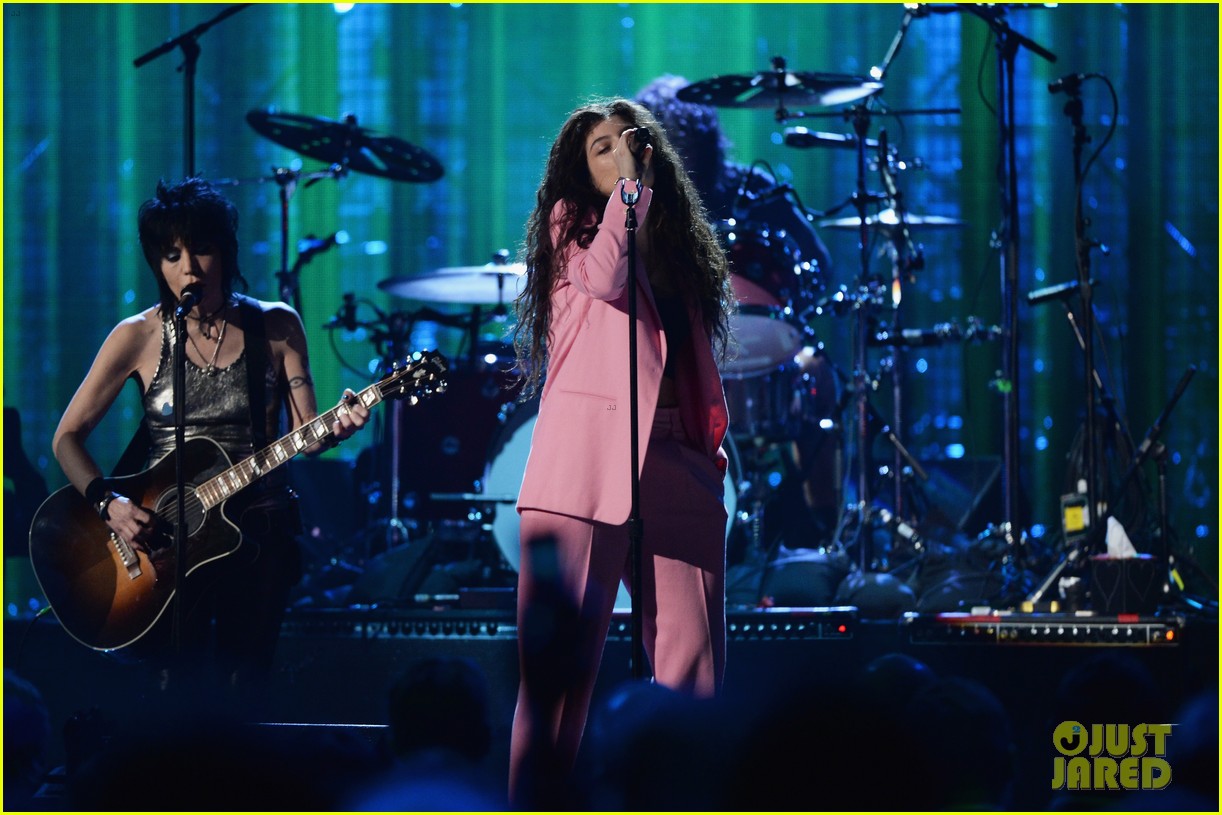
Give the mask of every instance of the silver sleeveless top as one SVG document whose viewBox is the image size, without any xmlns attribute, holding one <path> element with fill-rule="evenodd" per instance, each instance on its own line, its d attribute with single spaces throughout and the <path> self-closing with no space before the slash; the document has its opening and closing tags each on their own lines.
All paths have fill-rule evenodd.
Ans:
<svg viewBox="0 0 1222 815">
<path fill-rule="evenodd" d="M 234 363 L 209 375 L 188 357 L 186 363 L 185 439 L 207 437 L 219 444 L 234 464 L 255 452 L 252 440 L 247 368 L 247 353 L 245 348 Z M 175 448 L 175 425 L 172 365 L 174 326 L 172 320 L 163 320 L 161 355 L 157 370 L 142 398 L 146 421 L 152 437 L 148 463 L 157 462 Z M 265 444 L 270 444 L 282 435 L 282 402 L 277 375 L 269 358 L 265 377 Z M 284 468 L 279 468 L 251 486 L 251 492 L 260 492 L 270 487 L 287 484 Z"/>
</svg>

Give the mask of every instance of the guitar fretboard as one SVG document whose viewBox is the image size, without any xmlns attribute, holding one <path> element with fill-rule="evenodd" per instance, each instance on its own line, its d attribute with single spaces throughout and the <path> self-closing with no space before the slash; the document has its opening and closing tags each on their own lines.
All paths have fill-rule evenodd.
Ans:
<svg viewBox="0 0 1222 815">
<path fill-rule="evenodd" d="M 277 441 L 198 486 L 195 492 L 205 511 L 217 506 L 228 498 L 299 454 L 333 435 L 332 426 L 346 405 L 342 402 L 333 408 L 294 430 Z M 355 395 L 354 399 L 369 409 L 388 398 L 410 397 L 413 404 L 427 394 L 444 392 L 446 383 L 442 377 L 447 367 L 445 358 L 435 351 L 413 353 L 408 364 Z"/>
<path fill-rule="evenodd" d="M 289 433 L 277 441 L 200 485 L 195 491 L 206 510 L 211 509 L 302 452 L 334 434 L 332 427 L 344 405 L 342 403 Z M 383 383 L 377 383 L 361 391 L 354 397 L 369 409 L 384 400 L 380 390 Z"/>
</svg>

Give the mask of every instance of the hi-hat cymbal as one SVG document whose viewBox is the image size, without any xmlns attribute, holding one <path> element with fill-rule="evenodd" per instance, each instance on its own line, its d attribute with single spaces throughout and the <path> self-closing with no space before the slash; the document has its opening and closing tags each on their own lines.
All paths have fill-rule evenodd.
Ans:
<svg viewBox="0 0 1222 815">
<path fill-rule="evenodd" d="M 880 91 L 884 84 L 867 77 L 817 72 L 792 72 L 772 70 L 753 74 L 735 74 L 719 76 L 696 82 L 681 89 L 675 94 L 678 99 L 685 102 L 723 107 L 742 108 L 767 108 L 781 106 L 833 106 L 851 103 Z"/>
<path fill-rule="evenodd" d="M 488 264 L 481 266 L 446 267 L 426 275 L 392 277 L 378 283 L 379 288 L 395 296 L 424 301 L 469 304 L 507 304 L 516 298 L 524 286 L 526 269 L 525 264 Z"/>
<path fill-rule="evenodd" d="M 910 227 L 925 229 L 925 228 L 954 227 L 963 226 L 964 222 L 958 219 L 941 216 L 924 216 L 907 213 L 904 217 L 904 223 Z M 887 208 L 874 215 L 866 215 L 866 226 L 889 231 L 900 227 L 899 217 L 893 208 Z M 857 215 L 819 221 L 818 225 L 825 228 L 851 230 L 860 228 L 861 222 Z"/>
<path fill-rule="evenodd" d="M 354 171 L 400 181 L 417 182 L 432 182 L 442 178 L 444 171 L 440 161 L 424 149 L 397 137 L 379 134 L 357 125 L 355 116 L 349 115 L 342 121 L 313 116 L 280 112 L 273 109 L 249 111 L 246 120 L 257 133 L 304 156 L 331 164 L 342 165 Z"/>
</svg>

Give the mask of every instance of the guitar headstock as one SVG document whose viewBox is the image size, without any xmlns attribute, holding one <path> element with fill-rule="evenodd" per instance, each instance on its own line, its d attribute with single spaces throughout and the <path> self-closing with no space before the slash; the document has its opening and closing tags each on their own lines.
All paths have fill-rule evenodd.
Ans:
<svg viewBox="0 0 1222 815">
<path fill-rule="evenodd" d="M 415 351 L 400 366 L 397 362 L 391 373 L 377 383 L 382 398 L 387 400 L 405 398 L 413 405 L 430 396 L 446 392 L 447 383 L 444 375 L 448 369 L 448 361 L 439 351 Z"/>
</svg>

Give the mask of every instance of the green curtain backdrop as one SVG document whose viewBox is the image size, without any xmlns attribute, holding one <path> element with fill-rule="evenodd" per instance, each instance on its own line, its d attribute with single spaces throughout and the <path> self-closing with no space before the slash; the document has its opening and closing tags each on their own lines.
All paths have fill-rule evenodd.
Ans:
<svg viewBox="0 0 1222 815">
<path fill-rule="evenodd" d="M 414 184 L 357 174 L 295 187 L 288 203 L 289 263 L 301 238 L 346 231 L 348 242 L 313 259 L 301 272 L 301 301 L 321 403 L 367 382 L 379 352 L 372 332 L 323 329 L 351 292 L 363 322 L 422 306 L 384 294 L 380 280 L 487 262 L 500 248 L 516 252 L 551 140 L 568 111 L 591 95 L 631 95 L 657 74 L 676 73 L 693 80 L 766 70 L 772 57 L 784 56 L 792 70 L 863 74 L 883 59 L 905 10 L 893 4 L 405 4 L 359 4 L 343 14 L 330 4 L 255 4 L 202 34 L 195 86 L 195 168 L 205 177 L 238 181 L 227 189 L 241 210 L 241 265 L 253 295 L 277 299 L 281 252 L 279 187 L 268 180 L 278 167 L 314 172 L 324 167 L 257 135 L 244 118 L 259 107 L 334 119 L 353 113 L 361 125 L 420 145 L 441 159 L 446 175 L 434 184 Z M 1084 191 L 1090 236 L 1109 248 L 1092 254 L 1098 315 L 1097 362 L 1137 440 L 1152 425 L 1187 365 L 1199 370 L 1165 429 L 1173 525 L 1186 548 L 1216 575 L 1217 515 L 1218 8 L 1213 5 L 1070 5 L 1012 10 L 1008 24 L 1059 56 L 1055 65 L 1022 48 L 1016 58 L 1015 97 L 1021 224 L 1019 293 L 1075 278 L 1072 136 L 1063 94 L 1049 94 L 1048 81 L 1073 71 L 1106 75 L 1119 97 L 1117 114 L 1103 81 L 1088 81 L 1083 96 L 1092 153 L 1115 121 L 1116 131 L 1091 168 Z M 184 76 L 178 49 L 135 69 L 134 58 L 228 9 L 222 4 L 4 4 L 3 236 L 4 402 L 24 419 L 19 442 L 53 489 L 65 482 L 49 450 L 55 424 L 107 332 L 119 319 L 151 303 L 156 291 L 135 242 L 135 213 L 159 180 L 184 174 Z M 963 228 L 917 232 L 927 262 L 905 294 L 904 324 L 918 328 L 977 316 L 986 326 L 1001 323 L 999 259 L 990 239 L 999 228 L 997 63 L 988 26 L 971 14 L 939 14 L 915 21 L 886 78 L 883 97 L 892 110 L 960 108 L 961 114 L 885 116 L 874 121 L 918 168 L 900 177 L 910 212 L 962 219 Z M 1022 522 L 1036 531 L 1056 529 L 1070 450 L 1085 410 L 1082 357 L 1060 304 L 1027 307 L 1019 310 Z M 1003 428 L 996 383 L 1001 343 L 989 341 L 909 350 L 905 358 L 904 441 L 919 459 L 1001 456 Z M 763 161 L 815 211 L 832 210 L 855 190 L 853 153 L 785 146 L 784 126 L 850 132 L 838 116 L 778 123 L 770 110 L 721 109 L 721 120 L 736 160 Z M 138 399 L 133 386 L 94 438 L 103 463 L 113 463 L 137 423 Z M 835 265 L 822 273 L 828 287 L 853 284 L 860 271 L 855 232 L 824 229 Z M 836 366 L 851 371 L 848 318 L 823 318 L 816 328 Z M 465 349 L 462 332 L 420 321 L 410 341 L 459 355 Z M 885 383 L 871 399 L 886 417 L 890 401 Z M 887 268 L 887 259 L 872 252 L 873 271 Z M 505 327 L 492 322 L 485 331 L 495 341 Z M 360 447 L 345 447 L 330 456 L 355 456 Z M 360 445 L 385 443 L 368 433 Z"/>
</svg>

